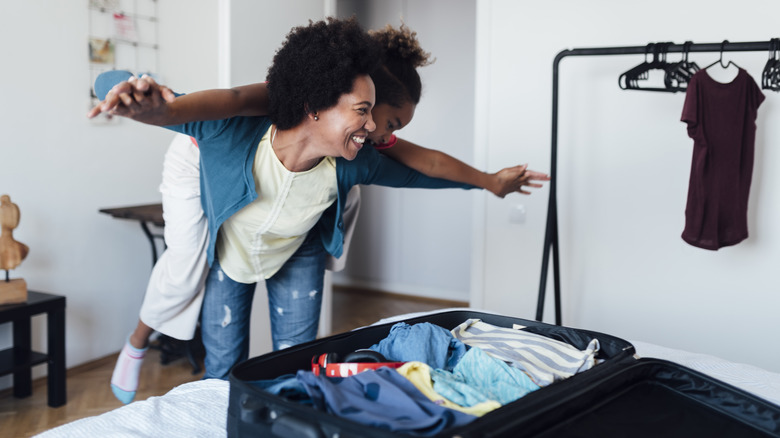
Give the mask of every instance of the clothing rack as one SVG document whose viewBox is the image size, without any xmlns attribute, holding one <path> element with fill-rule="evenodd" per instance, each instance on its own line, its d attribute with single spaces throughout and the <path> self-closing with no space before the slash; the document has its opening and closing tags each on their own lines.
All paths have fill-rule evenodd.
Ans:
<svg viewBox="0 0 780 438">
<path fill-rule="evenodd" d="M 641 54 L 648 55 L 651 45 L 646 46 L 636 46 L 568 49 L 558 53 L 554 60 L 553 67 L 552 118 L 551 159 L 548 211 L 544 241 L 542 265 L 536 316 L 536 321 L 542 321 L 545 301 L 546 286 L 550 257 L 552 251 L 555 316 L 555 323 L 561 326 L 560 268 L 557 205 L 557 142 L 558 138 L 559 66 L 562 59 L 572 56 L 595 56 Z M 662 43 L 666 53 L 687 52 L 739 52 L 762 51 L 768 53 L 772 50 L 777 50 L 777 38 L 769 41 L 749 42 L 687 43 L 683 44 L 667 43 Z"/>
</svg>

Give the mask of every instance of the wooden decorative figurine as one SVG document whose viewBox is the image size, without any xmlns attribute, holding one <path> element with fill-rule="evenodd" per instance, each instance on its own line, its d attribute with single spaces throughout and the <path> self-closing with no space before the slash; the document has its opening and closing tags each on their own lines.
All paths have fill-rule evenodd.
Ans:
<svg viewBox="0 0 780 438">
<path fill-rule="evenodd" d="M 5 270 L 5 281 L 0 279 L 0 305 L 7 304 L 26 302 L 27 298 L 27 289 L 26 282 L 22 279 L 9 280 L 9 271 L 17 267 L 28 254 L 29 248 L 25 245 L 14 240 L 13 235 L 13 229 L 18 226 L 20 218 L 20 214 L 18 206 L 11 202 L 9 195 L 1 195 L 0 200 L 0 269 Z"/>
</svg>

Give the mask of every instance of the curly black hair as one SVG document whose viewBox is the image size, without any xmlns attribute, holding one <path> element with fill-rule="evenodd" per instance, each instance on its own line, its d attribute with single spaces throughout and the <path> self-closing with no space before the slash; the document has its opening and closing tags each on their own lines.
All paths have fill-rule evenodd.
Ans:
<svg viewBox="0 0 780 438">
<path fill-rule="evenodd" d="M 416 37 L 416 34 L 403 24 L 397 30 L 388 24 L 383 30 L 368 31 L 372 38 L 379 43 L 383 51 L 383 65 L 371 75 L 376 88 L 376 105 L 386 103 L 399 108 L 407 101 L 418 105 L 421 95 L 421 80 L 416 68 L 431 64 L 435 61 L 430 59 L 430 53 L 423 51 Z"/>
<path fill-rule="evenodd" d="M 381 62 L 381 49 L 376 40 L 372 38 L 360 26 L 355 18 L 340 20 L 330 17 L 325 21 L 309 22 L 308 26 L 294 27 L 287 36 L 285 41 L 275 55 L 267 76 L 269 96 L 269 117 L 281 130 L 293 128 L 302 122 L 307 113 L 312 113 L 330 108 L 336 104 L 340 96 L 352 90 L 354 80 L 361 75 L 371 75 Z"/>
</svg>

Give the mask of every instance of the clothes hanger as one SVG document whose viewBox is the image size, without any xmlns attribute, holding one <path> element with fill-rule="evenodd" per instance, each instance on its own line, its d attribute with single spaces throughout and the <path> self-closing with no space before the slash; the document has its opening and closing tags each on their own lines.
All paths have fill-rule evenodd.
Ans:
<svg viewBox="0 0 780 438">
<path fill-rule="evenodd" d="M 733 62 L 734 61 L 729 60 L 727 64 L 723 65 L 723 55 L 724 49 L 726 44 L 728 44 L 728 40 L 724 40 L 721 45 L 720 55 L 719 59 L 711 64 L 704 68 L 705 70 L 710 68 L 717 64 L 721 64 L 720 65 L 723 69 L 727 69 L 730 65 L 733 65 L 738 68 L 742 68 L 740 66 Z"/>
<path fill-rule="evenodd" d="M 770 42 L 769 58 L 762 73 L 762 89 L 765 89 L 775 91 L 780 91 L 780 38 L 772 38 Z"/>
<path fill-rule="evenodd" d="M 682 58 L 679 62 L 668 64 L 664 80 L 665 87 L 672 92 L 683 91 L 687 91 L 687 85 L 694 74 L 700 70 L 699 66 L 694 62 L 688 60 L 690 48 L 693 43 L 692 41 L 686 41 L 683 45 Z"/>
<path fill-rule="evenodd" d="M 692 61 L 688 61 L 688 59 L 690 48 L 693 44 L 693 41 L 686 41 L 684 44 L 683 61 L 682 65 L 680 69 L 688 80 L 692 78 L 694 74 L 698 72 L 700 68 L 696 63 Z"/>
<path fill-rule="evenodd" d="M 647 79 L 647 72 L 651 67 L 652 63 L 648 61 L 648 56 L 651 50 L 655 52 L 655 43 L 649 43 L 645 49 L 645 58 L 643 62 L 620 75 L 618 80 L 620 88 L 624 90 L 629 89 L 635 89 L 636 80 Z M 654 62 L 656 61 L 654 52 Z"/>
<path fill-rule="evenodd" d="M 624 90 L 629 89 L 629 77 L 633 78 L 641 74 L 640 70 L 642 66 L 648 63 L 647 59 L 648 53 L 652 46 L 652 42 L 646 46 L 645 51 L 645 57 L 643 63 L 623 73 L 619 76 L 618 83 L 620 88 Z"/>
<path fill-rule="evenodd" d="M 673 92 L 677 91 L 666 87 L 662 88 L 658 87 L 641 87 L 641 81 L 648 79 L 650 70 L 666 70 L 669 64 L 665 61 L 669 46 L 673 43 L 652 43 L 648 44 L 645 50 L 645 61 L 620 75 L 618 80 L 620 88 L 624 90 L 632 89 L 650 91 Z M 651 50 L 653 53 L 653 57 L 652 61 L 646 61 Z"/>
</svg>

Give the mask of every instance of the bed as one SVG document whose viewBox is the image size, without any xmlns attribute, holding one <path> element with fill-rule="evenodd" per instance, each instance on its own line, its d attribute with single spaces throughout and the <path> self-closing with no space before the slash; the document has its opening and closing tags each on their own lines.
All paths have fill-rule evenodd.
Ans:
<svg viewBox="0 0 780 438">
<path fill-rule="evenodd" d="M 165 395 L 135 402 L 104 414 L 75 421 L 37 435 L 41 438 L 82 437 L 156 437 L 162 434 L 168 437 L 225 437 L 228 403 L 229 385 L 227 381 L 209 379 L 187 383 L 173 389 Z M 665 359 L 702 372 L 753 394 L 780 406 L 780 374 L 772 372 L 750 365 L 728 361 L 714 356 L 673 349 L 637 340 L 632 340 L 638 356 Z M 385 323 L 421 315 L 417 314 L 408 314 L 379 321 Z"/>
</svg>

